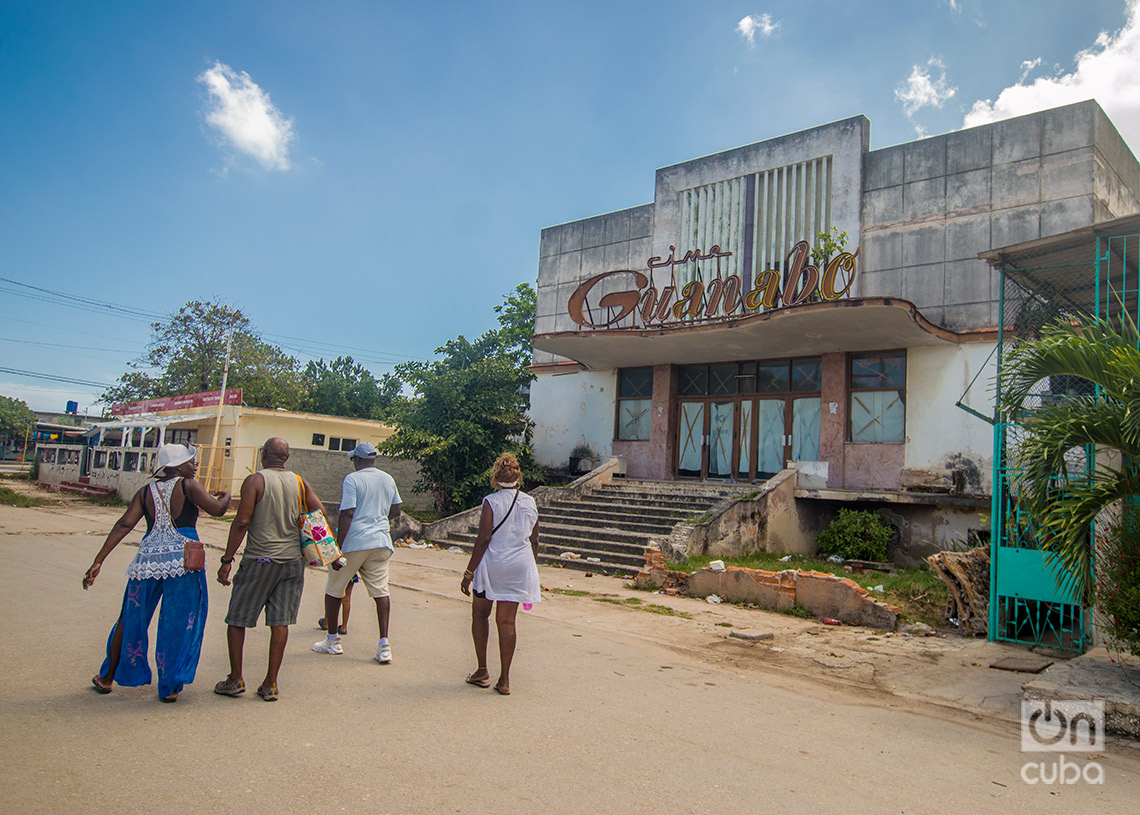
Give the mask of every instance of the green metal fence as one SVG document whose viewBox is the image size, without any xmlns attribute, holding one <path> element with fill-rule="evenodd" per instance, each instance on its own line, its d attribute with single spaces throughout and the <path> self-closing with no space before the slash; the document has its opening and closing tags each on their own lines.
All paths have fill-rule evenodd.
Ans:
<svg viewBox="0 0 1140 815">
<path fill-rule="evenodd" d="M 1123 312 L 1137 318 L 1139 276 L 1136 268 L 1140 238 L 1136 234 L 1114 235 L 1095 232 L 1090 235 L 1014 253 L 1000 264 L 1001 281 L 998 358 L 999 376 L 1010 348 L 1038 337 L 1043 326 L 1059 321 L 1078 322 L 1093 319 L 1119 320 Z M 1032 520 L 1024 511 L 1020 500 L 1021 476 L 1016 464 L 1018 449 L 1026 434 L 1018 422 L 995 423 L 992 531 L 990 638 L 1082 652 L 1087 647 L 1090 621 L 1087 609 L 1067 592 L 1059 590 L 1045 554 L 1040 548 Z M 1027 412 L 1077 396 L 1094 393 L 1090 382 L 1071 376 L 1054 376 L 1040 382 L 1024 406 Z M 1067 457 L 1067 479 L 1092 478 L 1098 452 L 1091 448 L 1074 448 Z M 1095 539 L 1095 530 L 1090 530 L 1090 547 Z"/>
</svg>

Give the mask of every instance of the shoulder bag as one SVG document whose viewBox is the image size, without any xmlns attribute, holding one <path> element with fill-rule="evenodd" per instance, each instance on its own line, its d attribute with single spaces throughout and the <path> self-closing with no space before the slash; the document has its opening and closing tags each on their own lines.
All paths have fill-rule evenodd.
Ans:
<svg viewBox="0 0 1140 815">
<path fill-rule="evenodd" d="M 154 492 L 161 500 L 167 515 L 168 521 L 175 533 L 183 541 L 183 569 L 188 572 L 201 571 L 205 569 L 205 557 L 204 544 L 200 541 L 185 537 L 173 524 L 173 520 L 168 500 L 162 493 L 156 483 Z M 184 501 L 190 499 L 188 495 L 184 493 Z"/>
</svg>

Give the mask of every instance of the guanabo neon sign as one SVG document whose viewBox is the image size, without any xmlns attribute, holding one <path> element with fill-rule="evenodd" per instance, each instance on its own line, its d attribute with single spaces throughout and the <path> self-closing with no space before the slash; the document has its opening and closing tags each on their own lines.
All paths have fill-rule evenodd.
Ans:
<svg viewBox="0 0 1140 815">
<path fill-rule="evenodd" d="M 780 271 L 770 269 L 758 273 L 753 287 L 745 290 L 741 276 L 714 277 L 707 282 L 696 280 L 685 283 L 678 294 L 676 285 L 672 283 L 661 288 L 650 284 L 650 277 L 642 271 L 616 270 L 595 275 L 582 283 L 571 296 L 568 305 L 569 316 L 581 327 L 602 328 L 616 325 L 632 315 L 634 326 L 639 322 L 644 326 L 681 321 L 725 319 L 789 307 L 819 300 L 834 301 L 849 294 L 857 274 L 857 253 L 841 253 L 830 259 L 823 270 L 808 262 L 811 248 L 807 241 L 800 241 L 788 253 L 785 265 L 788 270 L 786 284 Z M 714 244 L 705 255 L 698 250 L 689 250 L 678 260 L 674 246 L 668 258 L 652 257 L 647 262 L 647 269 L 674 268 L 689 262 L 715 260 L 719 268 L 720 259 L 733 255 Z M 596 321 L 587 300 L 592 289 L 604 280 L 632 274 L 632 289 L 605 293 L 596 304 L 608 317 L 603 321 Z"/>
</svg>

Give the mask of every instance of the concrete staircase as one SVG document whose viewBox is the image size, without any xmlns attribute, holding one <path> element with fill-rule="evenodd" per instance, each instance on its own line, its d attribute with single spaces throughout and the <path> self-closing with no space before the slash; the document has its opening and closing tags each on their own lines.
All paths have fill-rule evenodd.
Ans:
<svg viewBox="0 0 1140 815">
<path fill-rule="evenodd" d="M 678 522 L 696 523 L 705 520 L 708 512 L 724 498 L 758 491 L 758 485 L 737 485 L 616 479 L 574 500 L 555 500 L 539 508 L 539 562 L 607 574 L 634 575 L 644 563 L 644 548 L 652 540 L 668 537 Z M 465 530 L 453 532 L 434 542 L 445 547 L 457 546 L 470 552 L 476 539 L 477 525 L 468 525 Z"/>
<path fill-rule="evenodd" d="M 78 481 L 63 481 L 56 485 L 59 491 L 63 493 L 75 494 L 88 497 L 105 497 L 116 493 L 116 489 L 94 485 L 90 483 L 90 479 L 86 477 L 80 477 Z"/>
</svg>

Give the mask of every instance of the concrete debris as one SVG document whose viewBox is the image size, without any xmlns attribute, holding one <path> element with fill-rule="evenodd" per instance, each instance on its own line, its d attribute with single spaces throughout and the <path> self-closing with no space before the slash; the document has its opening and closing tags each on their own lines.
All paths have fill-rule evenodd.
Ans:
<svg viewBox="0 0 1140 815">
<path fill-rule="evenodd" d="M 902 632 L 914 636 L 934 636 L 937 632 L 930 626 L 921 622 L 915 622 L 903 626 L 901 629 Z"/>
<path fill-rule="evenodd" d="M 457 546 L 449 547 L 447 551 L 454 554 L 464 554 L 465 550 Z"/>
<path fill-rule="evenodd" d="M 711 594 L 706 597 L 706 602 L 709 604 L 720 604 L 724 601 L 717 594 Z"/>
<path fill-rule="evenodd" d="M 559 557 L 563 559 L 567 559 L 576 560 L 581 558 L 580 554 L 573 552 L 562 552 Z"/>
<path fill-rule="evenodd" d="M 754 642 L 766 640 L 772 640 L 774 637 L 774 633 L 769 631 L 761 631 L 754 629 L 736 629 L 730 632 L 730 637 L 750 642 Z"/>
<path fill-rule="evenodd" d="M 725 572 L 726 568 L 725 564 L 723 560 L 716 560 L 709 563 L 708 567 L 711 571 L 716 572 Z"/>
<path fill-rule="evenodd" d="M 601 563 L 601 559 L 597 557 L 588 557 L 587 556 L 586 561 L 592 563 Z"/>
<path fill-rule="evenodd" d="M 412 549 L 421 550 L 431 548 L 431 543 L 426 543 L 413 542 L 408 544 L 408 548 Z"/>
<path fill-rule="evenodd" d="M 880 593 L 884 593 L 884 587 L 882 584 L 871 588 L 868 590 Z"/>
<path fill-rule="evenodd" d="M 791 561 L 793 556 L 789 554 L 779 559 L 779 562 L 786 563 Z"/>
</svg>

